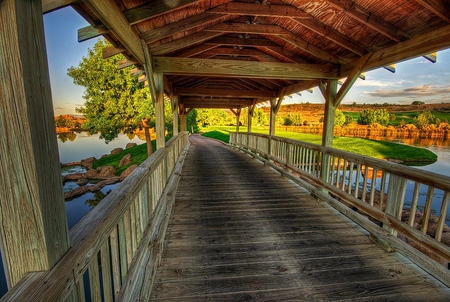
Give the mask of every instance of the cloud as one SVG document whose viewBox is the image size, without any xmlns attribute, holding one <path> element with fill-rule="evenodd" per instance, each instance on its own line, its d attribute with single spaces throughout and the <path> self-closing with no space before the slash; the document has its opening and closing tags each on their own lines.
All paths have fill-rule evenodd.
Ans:
<svg viewBox="0 0 450 302">
<path fill-rule="evenodd" d="M 450 88 L 444 87 L 437 87 L 429 84 L 425 85 L 400 89 L 378 89 L 374 91 L 366 92 L 365 93 L 370 96 L 375 97 L 380 97 L 384 98 L 397 97 L 414 98 L 430 96 L 437 96 L 450 93 Z"/>
</svg>

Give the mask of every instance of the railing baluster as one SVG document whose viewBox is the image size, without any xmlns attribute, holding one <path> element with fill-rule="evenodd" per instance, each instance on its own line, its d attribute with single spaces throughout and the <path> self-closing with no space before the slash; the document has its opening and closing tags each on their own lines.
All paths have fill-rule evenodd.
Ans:
<svg viewBox="0 0 450 302">
<path fill-rule="evenodd" d="M 102 275 L 103 293 L 104 301 L 113 301 L 113 290 L 111 282 L 112 281 L 111 270 L 111 266 L 110 249 L 109 242 L 108 240 L 103 243 L 101 250 L 101 271 Z"/>
<path fill-rule="evenodd" d="M 416 182 L 415 182 L 413 194 L 411 203 L 410 214 L 409 218 L 408 223 L 411 227 L 414 225 L 415 217 L 417 209 L 419 197 L 420 189 L 420 183 Z"/>
<path fill-rule="evenodd" d="M 448 192 L 445 192 L 442 200 L 438 224 L 436 230 L 435 239 L 440 242 L 442 238 L 443 229 L 445 224 L 447 213 L 448 205 L 450 197 L 450 192 L 446 191 Z"/>
<path fill-rule="evenodd" d="M 371 181 L 370 192 L 370 199 L 369 204 L 372 206 L 374 206 L 375 187 L 376 183 L 376 178 L 378 170 L 375 168 L 373 168 L 373 172 Z"/>
<path fill-rule="evenodd" d="M 364 167 L 364 174 L 363 179 L 364 177 L 363 183 L 363 187 L 361 193 L 362 194 L 361 199 L 362 201 L 366 202 L 367 187 L 369 172 L 369 168 L 366 164 Z"/>
<path fill-rule="evenodd" d="M 338 189 L 340 182 L 340 174 L 341 168 L 340 161 L 341 163 L 341 158 L 338 157 L 337 160 L 336 178 L 335 188 L 336 186 Z"/>
<path fill-rule="evenodd" d="M 421 230 L 425 235 L 428 229 L 429 221 L 431 213 L 431 208 L 433 199 L 434 189 L 433 187 L 429 186 L 428 188 L 426 200 L 424 208 L 423 220 L 422 223 Z"/>
<path fill-rule="evenodd" d="M 348 160 L 346 159 L 345 158 L 343 168 L 342 185 L 341 189 L 344 191 L 345 191 L 345 187 L 347 176 L 346 177 L 347 173 Z"/>
<path fill-rule="evenodd" d="M 351 193 L 353 182 L 354 165 L 354 163 L 352 162 L 350 162 L 349 171 L 349 176 L 347 192 L 348 194 L 352 194 Z"/>
<path fill-rule="evenodd" d="M 357 169 L 356 173 L 355 186 L 354 197 L 359 198 L 358 196 L 359 194 L 359 186 L 360 182 L 361 174 L 362 169 L 361 164 L 357 164 Z"/>
<path fill-rule="evenodd" d="M 117 233 L 118 232 L 117 228 L 118 227 L 114 228 L 110 235 L 110 239 L 111 259 L 112 272 L 113 282 L 114 296 L 117 297 L 121 287 L 121 273 L 119 255 L 119 243 Z"/>
<path fill-rule="evenodd" d="M 379 206 L 381 211 L 384 211 L 384 201 L 386 185 L 386 175 L 385 171 L 382 171 L 381 183 L 380 190 L 380 201 Z"/>
<path fill-rule="evenodd" d="M 124 218 L 122 218 L 119 222 L 118 226 L 119 244 L 119 255 L 120 259 L 121 275 L 121 283 L 123 283 L 125 279 L 127 273 L 128 265 L 127 256 L 127 252 L 126 235 Z"/>
<path fill-rule="evenodd" d="M 131 213 L 129 208 L 125 213 L 124 218 L 125 238 L 126 247 L 127 259 L 127 269 L 130 266 L 133 258 L 133 249 L 131 225 Z"/>
<path fill-rule="evenodd" d="M 100 285 L 99 270 L 98 259 L 97 255 L 93 257 L 90 263 L 88 268 L 89 272 L 89 280 L 91 297 L 91 301 L 94 302 L 101 302 L 101 292 Z"/>
<path fill-rule="evenodd" d="M 136 213 L 134 200 L 130 205 L 129 211 L 130 215 L 130 224 L 131 244 L 131 249 L 132 257 L 130 258 L 133 258 L 138 245 L 137 241 L 138 241 L 137 236 L 137 232 Z"/>
</svg>

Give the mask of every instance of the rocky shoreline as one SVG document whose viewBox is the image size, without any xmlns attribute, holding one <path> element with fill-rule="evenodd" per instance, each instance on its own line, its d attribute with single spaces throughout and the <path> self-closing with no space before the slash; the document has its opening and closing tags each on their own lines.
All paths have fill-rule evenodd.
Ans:
<svg viewBox="0 0 450 302">
<path fill-rule="evenodd" d="M 88 192 L 94 192 L 102 189 L 104 186 L 120 182 L 126 178 L 137 166 L 136 164 L 130 166 L 124 171 L 120 175 L 116 175 L 116 168 L 112 166 L 101 166 L 94 169 L 92 164 L 97 160 L 94 156 L 84 159 L 79 162 L 73 162 L 61 164 L 61 168 L 65 167 L 78 166 L 85 168 L 87 172 L 81 172 L 64 175 L 62 177 L 63 185 L 67 182 L 75 182 L 79 187 L 76 188 L 64 193 L 64 198 L 67 200 L 84 194 Z M 129 153 L 123 156 L 119 164 L 119 167 L 125 166 L 131 164 L 131 154 Z M 118 154 L 124 150 L 121 148 L 114 148 L 109 155 Z M 126 149 L 131 148 L 137 144 L 130 143 L 126 145 Z M 103 155 L 102 157 L 109 156 L 107 155 Z"/>
</svg>

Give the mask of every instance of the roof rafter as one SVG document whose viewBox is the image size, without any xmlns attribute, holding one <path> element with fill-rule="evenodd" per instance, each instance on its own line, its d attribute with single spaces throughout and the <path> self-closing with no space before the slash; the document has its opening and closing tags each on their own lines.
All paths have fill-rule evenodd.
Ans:
<svg viewBox="0 0 450 302">
<path fill-rule="evenodd" d="M 394 41 L 399 42 L 409 38 L 411 36 L 390 24 L 381 18 L 375 15 L 352 1 L 326 0 L 332 6 L 341 10 L 353 18 L 364 24 Z"/>
<path fill-rule="evenodd" d="M 226 60 L 204 59 L 181 58 L 167 57 L 153 57 L 154 70 L 168 74 L 199 75 L 213 76 L 234 77 L 289 79 L 299 80 L 315 78 L 325 79 L 328 78 L 339 78 L 338 69 L 332 65 L 316 64 L 303 64 L 291 63 L 269 62 L 253 62 Z"/>
<path fill-rule="evenodd" d="M 447 1 L 441 0 L 416 0 L 419 4 L 425 7 L 429 10 L 431 11 L 442 19 L 450 23 L 450 5 Z"/>
</svg>

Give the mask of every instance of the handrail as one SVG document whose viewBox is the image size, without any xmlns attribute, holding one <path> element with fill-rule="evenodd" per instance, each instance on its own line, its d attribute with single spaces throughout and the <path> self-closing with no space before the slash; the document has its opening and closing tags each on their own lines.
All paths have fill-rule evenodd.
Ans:
<svg viewBox="0 0 450 302">
<path fill-rule="evenodd" d="M 450 195 L 450 178 L 441 175 L 394 163 L 331 148 L 285 138 L 251 133 L 230 133 L 230 145 L 235 146 L 269 164 L 274 168 L 304 186 L 321 199 L 326 201 L 370 232 L 371 238 L 389 250 L 398 250 L 444 283 L 450 286 L 450 271 L 447 267 L 450 260 L 450 247 L 440 242 L 444 233 L 446 216 Z M 432 202 L 441 204 L 440 211 L 431 229 L 429 220 L 432 216 Z M 420 204 L 423 204 L 423 222 L 418 230 L 415 219 Z M 406 201 L 410 202 L 409 217 L 406 222 L 401 221 Z"/>
<path fill-rule="evenodd" d="M 182 133 L 168 141 L 165 148 L 159 149 L 139 166 L 76 225 L 70 231 L 71 248 L 50 271 L 29 274 L 2 298 L 3 301 L 85 301 L 85 297 L 89 292 L 91 301 L 112 301 L 120 295 L 124 295 L 121 291 L 127 284 L 136 261 L 141 260 L 135 255 L 141 255 L 143 250 L 148 249 L 148 239 L 144 237 L 152 232 L 152 228 L 163 233 L 170 204 L 179 176 L 179 171 L 189 144 L 187 131 Z M 162 248 L 162 241 L 159 237 L 157 242 L 152 242 L 160 254 Z M 85 288 L 85 280 L 89 281 L 89 286 Z"/>
</svg>

